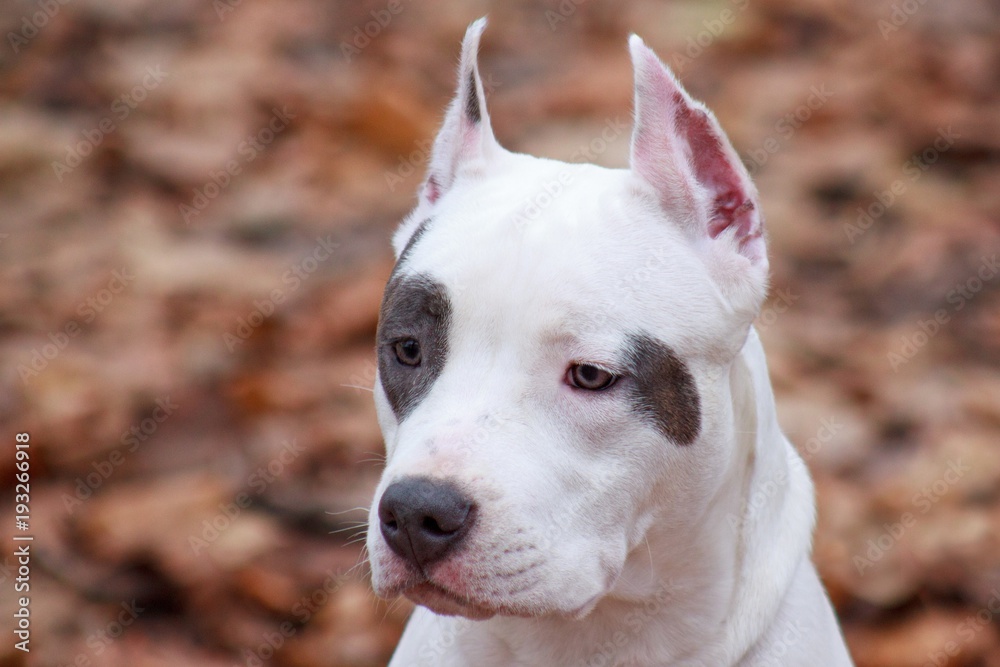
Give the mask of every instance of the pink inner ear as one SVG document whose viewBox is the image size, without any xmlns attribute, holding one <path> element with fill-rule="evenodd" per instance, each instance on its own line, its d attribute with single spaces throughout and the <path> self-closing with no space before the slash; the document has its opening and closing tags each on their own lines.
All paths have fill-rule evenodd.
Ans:
<svg viewBox="0 0 1000 667">
<path fill-rule="evenodd" d="M 440 188 L 434 176 L 429 177 L 425 186 L 424 194 L 429 203 L 433 203 L 437 201 L 440 196 Z"/>
<path fill-rule="evenodd" d="M 720 204 L 717 199 L 712 219 L 709 224 L 708 230 L 710 237 L 714 238 L 730 227 L 735 227 L 736 235 L 741 238 L 753 236 L 759 236 L 759 234 L 753 234 L 755 223 L 753 215 L 756 205 L 749 199 L 745 199 L 738 205 L 732 203 Z M 727 200 L 731 202 L 735 200 Z"/>
<path fill-rule="evenodd" d="M 706 112 L 688 105 L 681 94 L 674 95 L 675 111 L 675 120 L 678 130 L 686 135 L 697 180 L 706 186 L 712 194 L 712 207 L 708 230 L 710 237 L 715 238 L 727 228 L 734 226 L 738 237 L 750 236 L 753 231 L 755 206 L 744 186 L 740 175 L 731 163 L 720 138 Z"/>
<path fill-rule="evenodd" d="M 439 164 L 435 159 L 438 154 L 436 148 L 429 168 L 432 172 L 428 177 L 424 186 L 423 197 L 431 204 L 435 203 L 445 191 L 450 187 L 456 176 L 456 172 L 460 165 L 474 155 L 482 154 L 483 132 L 483 125 L 463 117 L 454 120 L 458 125 L 457 129 L 452 129 L 453 134 L 457 135 L 457 142 L 449 145 L 444 150 L 452 149 L 447 163 Z"/>
</svg>

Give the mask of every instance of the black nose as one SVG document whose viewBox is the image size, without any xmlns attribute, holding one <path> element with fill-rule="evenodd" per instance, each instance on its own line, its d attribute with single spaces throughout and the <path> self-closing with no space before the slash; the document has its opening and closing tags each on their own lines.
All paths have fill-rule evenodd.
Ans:
<svg viewBox="0 0 1000 667">
<path fill-rule="evenodd" d="M 471 500 L 451 483 L 419 477 L 410 477 L 394 482 L 385 490 L 380 501 L 378 512 L 381 523 L 381 532 L 389 546 L 394 552 L 422 570 L 441 559 L 464 538 L 474 520 L 475 508 Z"/>
</svg>

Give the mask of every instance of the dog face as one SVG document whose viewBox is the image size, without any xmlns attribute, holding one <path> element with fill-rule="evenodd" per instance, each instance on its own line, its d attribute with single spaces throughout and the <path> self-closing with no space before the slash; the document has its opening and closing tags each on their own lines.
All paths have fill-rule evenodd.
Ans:
<svg viewBox="0 0 1000 667">
<path fill-rule="evenodd" d="M 630 168 L 616 170 L 529 157 L 504 151 L 493 137 L 475 57 L 484 21 L 472 24 L 464 42 L 458 92 L 436 142 L 419 203 L 394 238 L 398 261 L 384 294 L 377 338 L 378 372 L 375 395 L 388 461 L 371 510 L 367 543 L 376 593 L 387 597 L 402 593 L 437 612 L 485 619 L 495 614 L 583 616 L 616 585 L 630 553 L 639 548 L 651 522 L 677 527 L 679 541 L 725 482 L 734 437 L 727 375 L 765 295 L 767 266 L 755 190 L 713 117 L 682 90 L 672 75 L 636 36 L 630 43 L 636 78 L 636 118 Z"/>
</svg>

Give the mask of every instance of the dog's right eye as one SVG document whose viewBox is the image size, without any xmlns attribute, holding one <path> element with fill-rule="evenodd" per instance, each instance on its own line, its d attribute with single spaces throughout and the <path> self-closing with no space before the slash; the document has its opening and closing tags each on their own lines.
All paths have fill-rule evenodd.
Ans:
<svg viewBox="0 0 1000 667">
<path fill-rule="evenodd" d="M 396 342 L 393 347 L 396 358 L 402 364 L 410 366 L 418 366 L 421 361 L 421 351 L 419 343 L 415 339 L 407 338 Z"/>
<path fill-rule="evenodd" d="M 567 376 L 567 380 L 573 387 L 593 391 L 599 391 L 608 388 L 617 380 L 617 376 L 607 370 L 591 364 L 575 364 L 568 369 Z"/>
</svg>

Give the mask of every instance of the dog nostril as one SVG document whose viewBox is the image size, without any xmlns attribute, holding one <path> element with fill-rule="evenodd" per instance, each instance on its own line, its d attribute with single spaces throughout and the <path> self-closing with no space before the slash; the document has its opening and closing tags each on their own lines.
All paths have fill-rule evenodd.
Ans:
<svg viewBox="0 0 1000 667">
<path fill-rule="evenodd" d="M 435 518 L 428 516 L 423 519 L 422 524 L 422 528 L 428 533 L 439 536 L 448 534 L 454 532 L 442 528 Z"/>
</svg>

